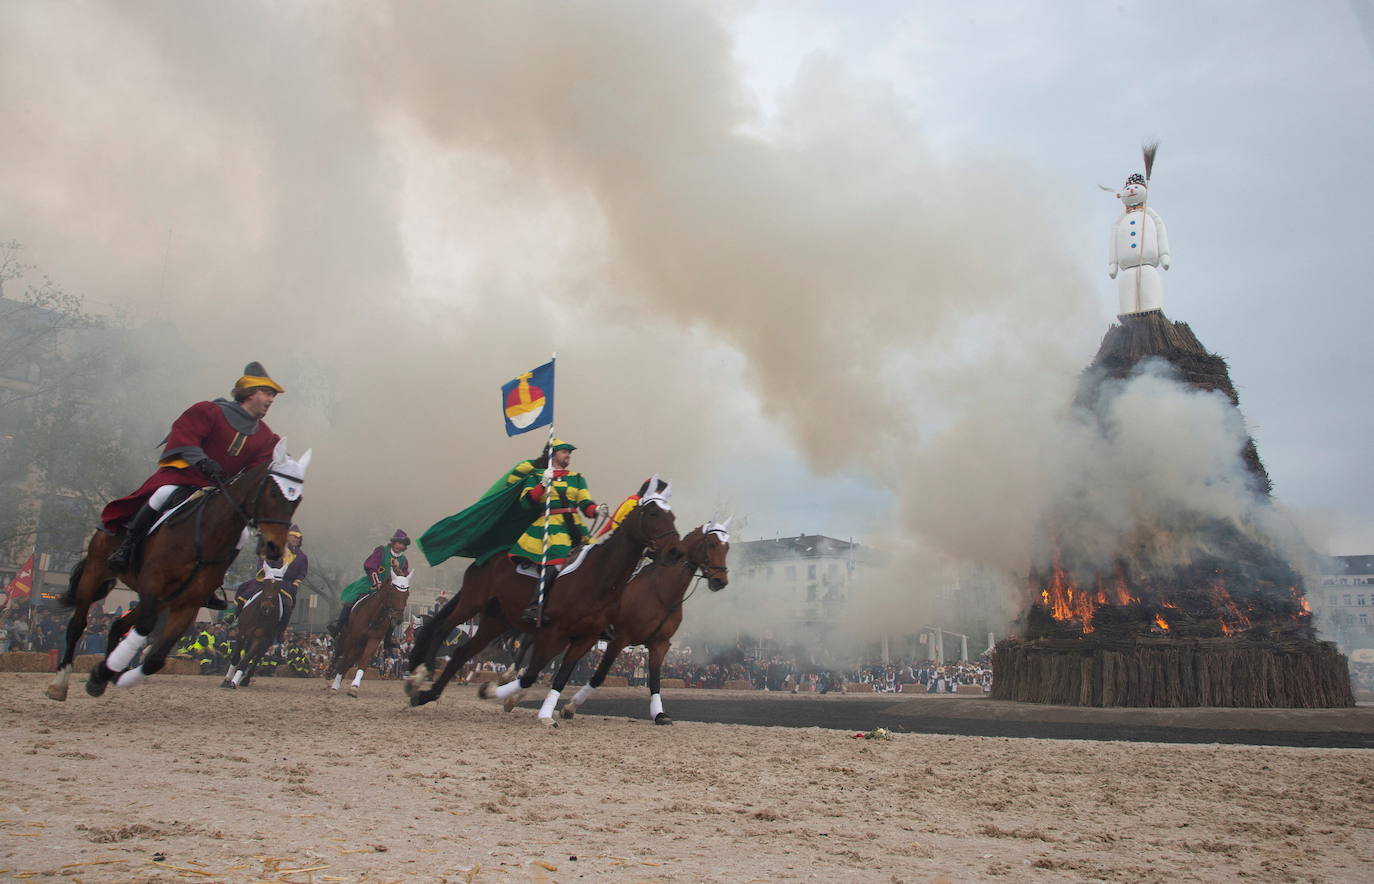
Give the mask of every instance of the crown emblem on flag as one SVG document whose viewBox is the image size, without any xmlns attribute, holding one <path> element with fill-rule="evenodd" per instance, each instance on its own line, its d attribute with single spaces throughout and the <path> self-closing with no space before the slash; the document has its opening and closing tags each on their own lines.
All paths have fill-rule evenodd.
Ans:
<svg viewBox="0 0 1374 884">
<path fill-rule="evenodd" d="M 502 386 L 502 403 L 507 435 L 514 435 L 551 424 L 553 416 L 554 362 L 550 362 L 524 373 Z"/>
</svg>

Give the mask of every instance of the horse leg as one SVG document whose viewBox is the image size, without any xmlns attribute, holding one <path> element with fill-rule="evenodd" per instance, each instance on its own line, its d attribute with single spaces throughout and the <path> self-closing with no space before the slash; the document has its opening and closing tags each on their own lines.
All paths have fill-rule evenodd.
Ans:
<svg viewBox="0 0 1374 884">
<path fill-rule="evenodd" d="M 99 697 L 104 693 L 109 683 L 118 677 L 132 662 L 146 643 L 156 627 L 158 616 L 157 606 L 152 599 L 141 597 L 137 606 L 113 623 L 105 657 L 91 668 L 86 685 L 86 691 L 90 696 Z"/>
<path fill-rule="evenodd" d="M 348 696 L 356 698 L 359 694 L 359 689 L 364 677 L 365 668 L 374 655 L 380 641 L 380 637 L 368 637 L 365 642 L 363 651 L 357 663 L 356 673 L 347 692 Z"/>
<path fill-rule="evenodd" d="M 511 712 L 522 699 L 525 693 L 534 685 L 543 669 L 564 642 L 563 637 L 555 633 L 553 628 L 541 630 L 535 634 L 534 645 L 531 662 L 519 678 L 493 688 L 490 682 L 483 684 L 479 690 L 479 697 L 483 699 L 501 699 L 506 712 Z M 556 704 L 559 694 L 551 690 L 552 702 Z M 547 724 L 552 724 L 551 714 L 548 719 L 540 719 Z"/>
<path fill-rule="evenodd" d="M 194 621 L 201 605 L 186 604 L 169 612 L 158 639 L 145 656 L 143 662 L 137 667 L 124 672 L 118 676 L 116 683 L 117 687 L 130 687 L 135 686 L 162 669 L 168 656 L 178 641 Z M 139 627 L 135 626 L 134 634 L 139 631 Z"/>
<path fill-rule="evenodd" d="M 619 654 L 625 646 L 623 639 L 618 634 L 607 647 L 597 668 L 589 682 L 577 691 L 570 702 L 565 705 L 562 711 L 562 717 L 566 719 L 573 718 L 577 709 L 584 705 L 593 690 L 601 686 Z"/>
<path fill-rule="evenodd" d="M 231 654 L 228 668 L 220 685 L 222 689 L 236 689 L 241 675 L 238 667 L 243 658 L 243 643 L 242 639 L 235 647 Z M 244 630 L 239 629 L 241 638 Z"/>
<path fill-rule="evenodd" d="M 412 707 L 423 705 L 438 699 L 444 689 L 465 663 L 477 655 L 495 639 L 507 631 L 510 627 L 500 615 L 484 615 L 480 620 L 478 630 L 465 642 L 458 646 L 441 674 L 429 687 L 421 689 L 417 686 L 424 673 L 413 672 L 407 680 L 407 692 L 410 696 L 410 703 Z"/>
<path fill-rule="evenodd" d="M 648 677 L 650 696 L 650 709 L 649 714 L 656 725 L 673 725 L 671 718 L 664 713 L 660 690 L 660 679 L 662 663 L 670 646 L 670 640 L 666 638 L 657 639 L 649 648 L 648 671 Z"/>
<path fill-rule="evenodd" d="M 90 607 L 97 601 L 107 596 L 114 583 L 113 579 L 107 577 L 99 566 L 94 566 L 88 571 L 86 567 L 88 561 L 84 558 L 75 568 L 70 578 L 68 592 L 62 601 L 71 603 L 74 609 L 65 634 L 65 647 L 53 680 L 45 691 L 46 696 L 57 701 L 65 701 L 68 694 L 68 684 L 77 647 L 88 623 Z"/>
<path fill-rule="evenodd" d="M 439 648 L 456 627 L 476 616 L 480 609 L 478 605 L 466 603 L 461 591 L 431 618 L 423 623 L 417 632 L 408 661 L 409 673 L 404 682 L 404 688 L 408 696 L 413 699 L 423 690 L 433 686 L 429 682 Z"/>
<path fill-rule="evenodd" d="M 551 689 L 545 699 L 538 714 L 539 718 L 551 724 L 557 701 L 571 676 L 573 670 L 577 664 L 596 642 L 599 638 L 594 638 L 583 639 L 569 645 L 564 654 L 563 660 L 554 676 Z"/>
</svg>

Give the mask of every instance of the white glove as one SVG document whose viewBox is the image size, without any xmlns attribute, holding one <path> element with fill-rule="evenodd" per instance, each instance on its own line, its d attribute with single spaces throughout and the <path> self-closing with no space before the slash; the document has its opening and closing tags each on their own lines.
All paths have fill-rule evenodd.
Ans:
<svg viewBox="0 0 1374 884">
<path fill-rule="evenodd" d="M 543 471 L 540 484 L 547 488 L 552 483 L 554 476 L 554 470 L 550 467 Z"/>
</svg>

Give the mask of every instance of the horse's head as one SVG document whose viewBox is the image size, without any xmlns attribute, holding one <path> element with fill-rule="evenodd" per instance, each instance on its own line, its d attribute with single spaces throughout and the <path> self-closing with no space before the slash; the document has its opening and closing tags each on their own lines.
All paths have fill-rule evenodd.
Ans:
<svg viewBox="0 0 1374 884">
<path fill-rule="evenodd" d="M 726 562 L 729 549 L 728 525 L 732 517 L 727 518 L 723 523 L 716 522 L 714 517 L 700 528 L 701 536 L 699 540 L 690 545 L 688 552 L 689 562 L 706 579 L 708 588 L 715 593 L 728 586 L 728 570 Z"/>
<path fill-rule="evenodd" d="M 410 585 L 410 574 L 402 574 L 392 573 L 390 580 L 391 585 L 397 590 L 404 592 L 408 592 Z"/>
<path fill-rule="evenodd" d="M 279 559 L 286 548 L 288 531 L 295 511 L 301 502 L 305 473 L 313 454 L 309 450 L 297 460 L 287 454 L 286 439 L 278 441 L 271 461 L 256 482 L 245 483 L 242 493 L 246 499 L 236 500 L 249 527 L 260 533 L 259 552 L 268 559 Z"/>
<path fill-rule="evenodd" d="M 679 535 L 675 525 L 675 516 L 670 507 L 671 484 L 654 476 L 650 480 L 634 511 L 626 518 L 624 528 L 628 530 L 632 539 L 655 555 L 662 554 L 670 565 L 680 559 L 681 552 L 678 546 Z"/>
<path fill-rule="evenodd" d="M 287 569 L 287 564 L 283 561 L 280 567 L 274 567 L 268 561 L 264 561 L 262 568 L 263 577 L 260 581 L 264 588 L 270 586 L 275 589 L 280 589 L 283 582 L 285 573 Z"/>
</svg>

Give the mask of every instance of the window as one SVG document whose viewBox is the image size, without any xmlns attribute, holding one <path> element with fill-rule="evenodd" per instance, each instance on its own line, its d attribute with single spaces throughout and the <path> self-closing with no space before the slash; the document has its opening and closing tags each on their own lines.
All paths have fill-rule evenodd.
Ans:
<svg viewBox="0 0 1374 884">
<path fill-rule="evenodd" d="M 817 569 L 816 565 L 812 564 L 808 565 L 807 572 L 808 579 L 815 579 L 817 574 Z"/>
<path fill-rule="evenodd" d="M 1343 599 L 1343 604 L 1346 606 L 1352 606 L 1352 596 L 1349 594 L 1344 594 Z"/>
<path fill-rule="evenodd" d="M 1366 596 L 1363 594 L 1361 594 L 1356 597 L 1357 606 L 1366 606 Z"/>
<path fill-rule="evenodd" d="M 817 586 L 813 584 L 808 586 L 807 591 L 807 602 L 813 602 L 817 601 Z"/>
<path fill-rule="evenodd" d="M 1362 625 L 1368 625 L 1368 614 L 1364 613 L 1359 613 L 1359 623 Z"/>
<path fill-rule="evenodd" d="M 785 566 L 785 578 L 790 581 L 795 581 L 797 576 L 796 567 L 795 565 Z"/>
</svg>

